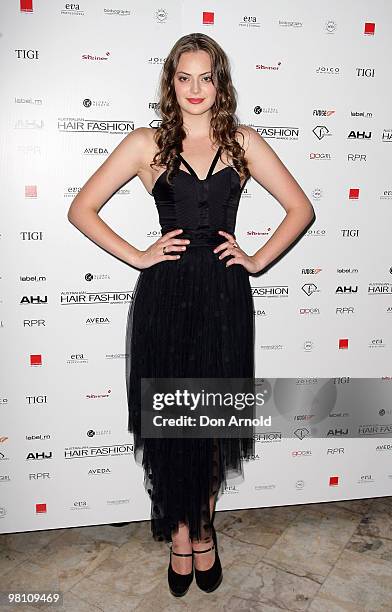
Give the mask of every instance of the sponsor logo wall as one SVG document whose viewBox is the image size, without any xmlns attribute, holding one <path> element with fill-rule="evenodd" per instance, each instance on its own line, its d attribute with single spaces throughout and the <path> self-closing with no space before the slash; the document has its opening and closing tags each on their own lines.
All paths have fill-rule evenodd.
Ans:
<svg viewBox="0 0 392 612">
<path fill-rule="evenodd" d="M 278 428 L 257 436 L 255 459 L 244 464 L 244 478 L 231 479 L 217 505 L 220 510 L 371 497 L 391 494 L 392 410 L 387 399 L 392 379 L 392 255 L 390 244 L 392 193 L 389 63 L 392 7 L 361 2 L 330 2 L 327 8 L 310 3 L 212 3 L 169 1 L 158 8 L 153 2 L 62 1 L 12 0 L 1 7 L 2 112 L 1 117 L 2 161 L 0 168 L 3 193 L 0 224 L 0 330 L 2 373 L 0 392 L 0 531 L 12 532 L 149 519 L 151 505 L 142 483 L 142 468 L 133 461 L 133 436 L 128 433 L 125 376 L 125 330 L 128 309 L 139 272 L 105 252 L 70 224 L 66 216 L 73 197 L 123 138 L 138 126 L 159 126 L 156 108 L 159 77 L 168 51 L 180 35 L 201 31 L 215 38 L 230 56 L 240 121 L 256 129 L 282 159 L 314 205 L 316 219 L 299 241 L 260 276 L 251 276 L 256 330 L 256 376 L 266 380 L 283 376 L 292 380 L 292 394 L 306 386 L 313 400 L 315 384 L 322 377 L 331 381 L 340 400 L 321 413 L 294 402 L 284 415 L 293 435 L 287 439 Z M 144 249 L 161 234 L 154 202 L 137 177 L 121 187 L 100 211 L 101 218 L 133 245 Z M 286 214 L 269 192 L 251 178 L 242 194 L 235 237 L 249 255 L 267 241 Z M 356 432 L 347 427 L 346 417 L 353 417 L 355 403 L 344 404 L 344 394 L 355 378 L 376 379 L 381 393 L 369 398 L 366 419 L 361 418 Z M 312 434 L 321 417 L 328 433 L 322 437 Z"/>
</svg>

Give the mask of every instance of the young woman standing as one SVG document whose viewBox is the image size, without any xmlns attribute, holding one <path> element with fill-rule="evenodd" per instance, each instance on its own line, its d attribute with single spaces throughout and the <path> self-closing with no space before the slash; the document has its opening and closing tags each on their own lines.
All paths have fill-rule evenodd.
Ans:
<svg viewBox="0 0 392 612">
<path fill-rule="evenodd" d="M 140 425 L 140 381 L 143 377 L 173 378 L 246 378 L 254 376 L 254 312 L 249 275 L 261 271 L 294 241 L 314 217 L 312 205 L 296 181 L 271 148 L 254 129 L 239 124 L 236 117 L 236 98 L 228 58 L 218 43 L 205 34 L 194 33 L 179 38 L 166 58 L 161 77 L 159 107 L 162 121 L 158 129 L 138 128 L 127 136 L 87 182 L 72 203 L 68 215 L 70 221 L 100 246 L 140 270 L 127 320 L 126 341 L 126 378 L 129 416 L 128 429 L 134 435 L 135 458 L 139 457 L 144 469 L 144 485 L 151 499 L 151 528 L 154 539 L 172 542 L 168 574 L 169 587 L 174 596 L 186 594 L 195 573 L 197 585 L 206 592 L 214 591 L 223 579 L 213 520 L 217 494 L 224 489 L 229 473 L 242 473 L 242 462 L 254 454 L 253 438 L 143 438 Z M 117 189 L 136 175 L 154 198 L 163 235 L 145 250 L 139 250 L 114 233 L 98 215 L 98 211 Z M 251 256 L 245 253 L 235 238 L 236 217 L 242 191 L 250 176 L 267 189 L 285 209 L 287 215 L 264 246 Z"/>
</svg>

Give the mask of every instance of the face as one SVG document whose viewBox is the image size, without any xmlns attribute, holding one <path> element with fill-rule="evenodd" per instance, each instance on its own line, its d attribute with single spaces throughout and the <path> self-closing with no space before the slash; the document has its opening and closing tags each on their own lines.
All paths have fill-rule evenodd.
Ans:
<svg viewBox="0 0 392 612">
<path fill-rule="evenodd" d="M 183 112 L 195 115 L 199 115 L 209 110 L 214 103 L 216 96 L 216 89 L 212 81 L 211 63 L 211 59 L 208 52 L 201 50 L 193 52 L 185 52 L 181 54 L 174 78 L 174 86 L 178 103 Z"/>
</svg>

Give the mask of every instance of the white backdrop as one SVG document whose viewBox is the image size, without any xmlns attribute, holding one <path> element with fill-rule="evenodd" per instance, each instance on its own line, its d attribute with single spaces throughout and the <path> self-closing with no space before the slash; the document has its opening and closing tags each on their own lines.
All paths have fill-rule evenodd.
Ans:
<svg viewBox="0 0 392 612">
<path fill-rule="evenodd" d="M 271 145 L 314 203 L 316 222 L 290 252 L 262 275 L 251 278 L 255 304 L 257 376 L 262 377 L 302 377 L 335 377 L 343 407 L 342 389 L 349 387 L 352 377 L 372 377 L 384 387 L 391 382 L 391 179 L 390 68 L 392 7 L 385 2 L 353 1 L 322 3 L 282 0 L 271 3 L 225 1 L 206 4 L 169 0 L 159 7 L 150 1 L 98 0 L 71 3 L 55 0 L 8 0 L 1 5 L 1 176 L 3 197 L 1 211 L 1 339 L 2 377 L 0 391 L 0 531 L 10 532 L 148 519 L 151 504 L 142 484 L 142 469 L 133 461 L 132 437 L 127 431 L 124 343 L 127 313 L 138 272 L 101 249 L 67 222 L 67 211 L 78 190 L 130 130 L 160 123 L 155 111 L 159 78 L 166 54 L 181 35 L 201 31 L 216 39 L 230 57 L 241 122 L 253 126 Z M 218 501 L 217 510 L 280 505 L 391 494 L 390 440 L 377 437 L 358 439 L 344 433 L 344 409 L 330 415 L 331 439 L 284 439 L 278 430 L 258 442 L 255 460 L 245 464 L 245 479 L 234 479 Z M 120 189 L 101 210 L 101 217 L 129 243 L 144 249 L 161 234 L 154 202 L 137 178 Z M 285 215 L 282 207 L 252 178 L 242 194 L 235 235 L 244 250 L 251 254 L 264 244 Z M 367 424 L 390 426 L 391 410 L 388 402 L 381 412 L 370 404 Z M 305 409 L 289 416 L 292 423 L 312 420 Z"/>
</svg>

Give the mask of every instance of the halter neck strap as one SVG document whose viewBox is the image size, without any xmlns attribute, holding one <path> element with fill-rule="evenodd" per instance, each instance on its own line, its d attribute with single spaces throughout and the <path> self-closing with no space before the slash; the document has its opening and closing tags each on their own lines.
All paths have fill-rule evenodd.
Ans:
<svg viewBox="0 0 392 612">
<path fill-rule="evenodd" d="M 196 173 L 190 165 L 183 157 L 180 153 L 179 157 L 185 166 L 193 176 L 199 180 L 207 180 L 212 174 L 217 162 L 218 161 L 221 150 L 221 146 L 220 145 L 216 153 L 208 171 L 206 179 L 199 179 L 199 178 Z"/>
</svg>

